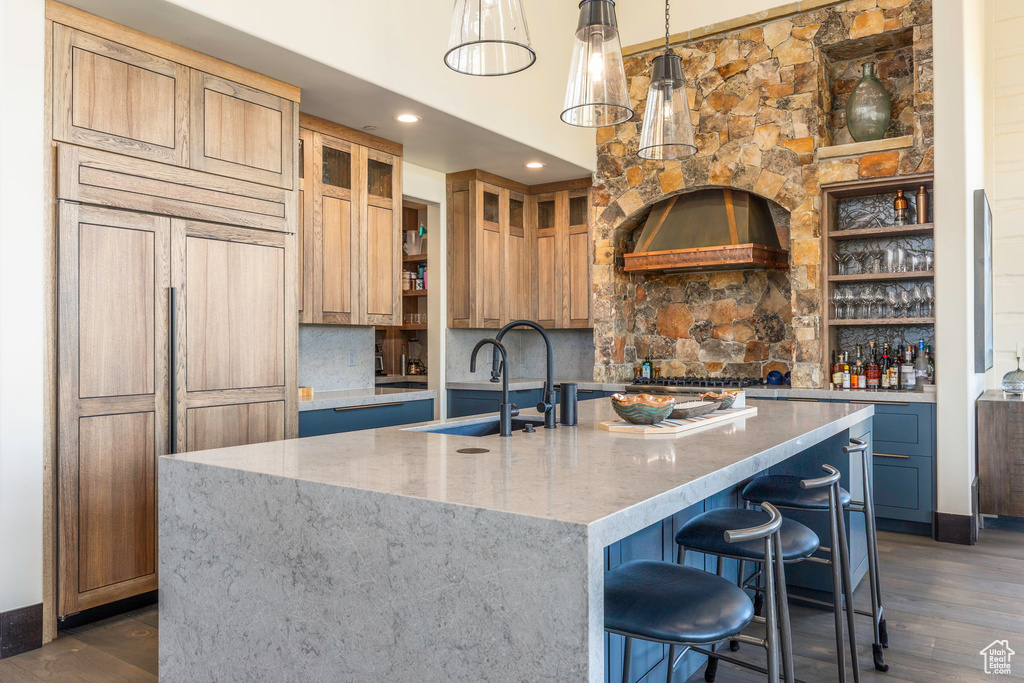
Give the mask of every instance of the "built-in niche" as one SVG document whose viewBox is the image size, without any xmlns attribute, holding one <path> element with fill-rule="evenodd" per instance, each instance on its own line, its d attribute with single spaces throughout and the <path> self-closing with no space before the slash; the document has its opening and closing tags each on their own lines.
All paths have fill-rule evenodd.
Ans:
<svg viewBox="0 0 1024 683">
<path fill-rule="evenodd" d="M 846 124 L 846 108 L 850 93 L 862 75 L 862 64 L 867 61 L 876 62 L 876 74 L 890 95 L 892 118 L 883 138 L 893 138 L 915 134 L 914 113 L 915 79 L 914 70 L 913 28 L 905 28 L 857 39 L 849 40 L 822 47 L 822 75 L 827 87 L 822 89 L 824 98 L 823 107 L 826 113 L 825 146 L 854 143 Z"/>
</svg>

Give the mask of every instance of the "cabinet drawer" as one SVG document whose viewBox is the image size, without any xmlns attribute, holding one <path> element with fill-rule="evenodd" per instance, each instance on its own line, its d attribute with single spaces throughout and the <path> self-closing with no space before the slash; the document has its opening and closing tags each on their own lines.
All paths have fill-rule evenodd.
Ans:
<svg viewBox="0 0 1024 683">
<path fill-rule="evenodd" d="M 433 400 L 422 400 L 399 403 L 373 405 L 348 408 L 307 411 L 299 413 L 299 436 L 303 437 L 379 428 L 428 421 L 433 419 Z"/>
<path fill-rule="evenodd" d="M 899 455 L 925 456 L 932 457 L 934 453 L 934 404 L 925 404 L 873 403 L 875 410 L 873 433 L 874 433 L 874 453 L 889 453 Z M 849 403 L 872 403 L 854 400 Z"/>
<path fill-rule="evenodd" d="M 881 455 L 876 451 L 874 458 L 874 496 L 876 516 L 880 518 L 931 523 L 934 506 L 933 475 L 932 473 L 933 461 L 931 457 L 911 455 Z"/>
</svg>

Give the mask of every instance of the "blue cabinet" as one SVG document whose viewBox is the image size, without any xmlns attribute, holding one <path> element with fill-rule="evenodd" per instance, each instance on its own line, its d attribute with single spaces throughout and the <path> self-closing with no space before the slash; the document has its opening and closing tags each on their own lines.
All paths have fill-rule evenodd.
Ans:
<svg viewBox="0 0 1024 683">
<path fill-rule="evenodd" d="M 433 399 L 310 411 L 299 412 L 299 436 L 304 437 L 394 426 L 432 420 L 434 416 Z"/>
<path fill-rule="evenodd" d="M 934 507 L 933 466 L 933 458 L 925 456 L 888 454 L 884 455 L 876 453 L 874 457 L 874 494 L 876 517 L 888 519 L 931 524 Z"/>
<path fill-rule="evenodd" d="M 501 391 L 473 390 L 449 390 L 448 395 L 448 417 L 452 418 L 498 412 L 501 400 Z M 509 400 L 521 409 L 534 408 L 542 399 L 542 388 L 513 391 L 509 391 Z"/>
</svg>

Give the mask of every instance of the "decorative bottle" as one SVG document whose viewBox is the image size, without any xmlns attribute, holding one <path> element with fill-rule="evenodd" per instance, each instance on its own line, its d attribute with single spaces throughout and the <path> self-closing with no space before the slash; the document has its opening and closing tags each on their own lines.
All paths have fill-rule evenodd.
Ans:
<svg viewBox="0 0 1024 683">
<path fill-rule="evenodd" d="M 875 63 L 870 61 L 862 64 L 862 76 L 851 92 L 846 106 L 846 120 L 849 131 L 853 139 L 858 142 L 882 139 L 887 129 L 891 116 L 891 106 L 889 94 L 875 73 Z"/>
</svg>

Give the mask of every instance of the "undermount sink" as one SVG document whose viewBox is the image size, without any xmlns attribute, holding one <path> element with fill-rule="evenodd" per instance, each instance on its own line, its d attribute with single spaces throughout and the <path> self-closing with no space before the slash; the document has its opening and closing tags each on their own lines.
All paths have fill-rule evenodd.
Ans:
<svg viewBox="0 0 1024 683">
<path fill-rule="evenodd" d="M 449 422 L 436 425 L 409 429 L 405 431 L 412 431 L 451 435 L 481 437 L 498 435 L 500 430 L 499 419 L 495 417 L 482 420 L 477 419 L 454 423 Z M 529 424 L 538 429 L 542 429 L 544 425 L 543 418 L 534 419 L 516 418 L 512 420 L 512 432 L 521 431 Z"/>
</svg>

